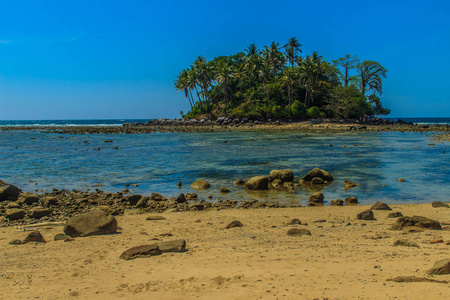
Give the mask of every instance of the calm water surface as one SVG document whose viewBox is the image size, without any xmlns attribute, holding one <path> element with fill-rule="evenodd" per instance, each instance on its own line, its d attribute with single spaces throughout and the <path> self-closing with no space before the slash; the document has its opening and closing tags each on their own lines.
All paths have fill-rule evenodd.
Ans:
<svg viewBox="0 0 450 300">
<path fill-rule="evenodd" d="M 0 132 L 0 179 L 19 186 L 25 191 L 60 189 L 95 189 L 95 185 L 105 185 L 99 188 L 109 192 L 117 192 L 125 188 L 125 184 L 140 184 L 132 192 L 147 195 L 157 191 L 168 197 L 177 195 L 181 192 L 194 192 L 189 185 L 197 179 L 204 179 L 211 183 L 211 189 L 198 193 L 200 198 L 227 199 L 244 200 L 253 199 L 277 201 L 283 204 L 305 204 L 312 191 L 304 187 L 297 187 L 294 194 L 280 192 L 248 193 L 241 188 L 233 186 L 233 181 L 240 178 L 245 179 L 258 175 L 267 175 L 273 169 L 293 169 L 295 177 L 300 178 L 316 166 L 328 171 L 336 178 L 332 184 L 323 188 L 326 202 L 354 195 L 363 203 L 369 204 L 379 200 L 389 203 L 414 203 L 449 200 L 450 166 L 448 144 L 431 141 L 426 135 L 415 133 L 392 133 L 378 132 L 321 134 L 268 131 L 197 133 L 170 133 L 119 135 L 71 135 L 24 131 L 20 132 Z M 348 191 L 344 190 L 342 184 L 346 178 L 362 185 Z M 222 196 L 218 190 L 222 187 L 228 187 L 232 192 Z M 175 186 L 180 180 L 184 186 L 180 189 Z M 400 177 L 407 180 L 403 184 L 396 181 Z"/>
</svg>

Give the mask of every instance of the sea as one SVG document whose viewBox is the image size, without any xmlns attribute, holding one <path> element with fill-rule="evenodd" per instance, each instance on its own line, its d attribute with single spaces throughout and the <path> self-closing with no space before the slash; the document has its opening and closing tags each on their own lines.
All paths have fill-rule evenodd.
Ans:
<svg viewBox="0 0 450 300">
<path fill-rule="evenodd" d="M 332 200 L 355 196 L 361 204 L 371 204 L 381 200 L 389 204 L 426 203 L 434 201 L 450 202 L 450 143 L 435 141 L 428 133 L 364 132 L 317 133 L 311 132 L 284 132 L 275 130 L 255 131 L 222 131 L 207 133 L 92 134 L 73 134 L 47 133 L 37 130 L 0 131 L 0 180 L 16 185 L 24 191 L 41 193 L 55 189 L 100 190 L 116 193 L 128 189 L 133 194 L 150 195 L 155 192 L 160 193 L 169 198 L 184 193 L 196 192 L 200 199 L 215 201 L 220 200 L 254 200 L 277 202 L 283 205 L 307 205 L 309 196 L 319 189 L 298 185 L 292 193 L 276 191 L 248 192 L 241 186 L 234 186 L 233 182 L 238 179 L 246 180 L 254 176 L 267 175 L 273 169 L 292 169 L 296 178 L 301 178 L 313 168 L 318 167 L 331 173 L 335 180 L 330 184 L 321 187 L 326 206 Z M 120 126 L 124 123 L 145 122 L 149 120 L 118 120 L 68 120 L 0 121 L 0 126 Z M 407 122 L 426 124 L 450 124 L 450 118 L 400 118 Z M 197 179 L 207 180 L 211 186 L 208 190 L 200 191 L 193 190 L 189 185 Z M 352 189 L 344 190 L 343 180 L 350 180 L 360 185 Z M 224 194 L 219 191 L 223 187 L 229 188 L 230 193 Z"/>
</svg>

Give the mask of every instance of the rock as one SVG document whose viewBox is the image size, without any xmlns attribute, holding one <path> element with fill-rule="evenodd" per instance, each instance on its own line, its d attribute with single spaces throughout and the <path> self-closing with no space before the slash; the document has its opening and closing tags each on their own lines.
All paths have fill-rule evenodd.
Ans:
<svg viewBox="0 0 450 300">
<path fill-rule="evenodd" d="M 311 184 L 314 185 L 318 185 L 323 184 L 325 183 L 323 179 L 318 177 L 314 177 L 311 181 Z"/>
<path fill-rule="evenodd" d="M 7 209 L 5 213 L 5 217 L 10 220 L 19 220 L 24 218 L 26 214 L 25 210 L 21 209 Z"/>
<path fill-rule="evenodd" d="M 64 240 L 72 238 L 70 236 L 62 233 L 59 233 L 54 236 L 54 241 Z"/>
<path fill-rule="evenodd" d="M 310 195 L 309 200 L 310 203 L 319 204 L 323 204 L 324 196 L 322 193 L 318 192 L 317 192 Z"/>
<path fill-rule="evenodd" d="M 177 187 L 181 188 L 182 184 L 180 180 L 177 184 Z"/>
<path fill-rule="evenodd" d="M 428 243 L 430 244 L 433 244 L 444 243 L 444 240 L 442 239 L 434 239 L 436 240 L 432 240 Z"/>
<path fill-rule="evenodd" d="M 20 205 L 18 203 L 14 202 L 11 202 L 7 204 L 5 208 L 8 209 L 20 208 Z"/>
<path fill-rule="evenodd" d="M 196 200 L 198 196 L 197 195 L 196 193 L 187 193 L 185 196 L 187 200 Z"/>
<path fill-rule="evenodd" d="M 72 217 L 69 219 L 64 227 L 64 233 L 70 235 L 71 237 L 88 236 L 94 235 L 109 234 L 117 232 L 117 220 L 112 216 L 102 210 L 95 210 L 89 212 Z"/>
<path fill-rule="evenodd" d="M 344 205 L 344 201 L 342 199 L 338 199 L 336 200 L 332 200 L 330 203 L 331 206 L 342 206 Z"/>
<path fill-rule="evenodd" d="M 223 187 L 221 189 L 220 187 L 220 192 L 223 193 L 228 193 L 231 191 L 227 188 Z"/>
<path fill-rule="evenodd" d="M 194 203 L 188 206 L 189 208 L 189 210 L 199 211 L 204 210 L 205 207 L 204 204 L 200 203 Z"/>
<path fill-rule="evenodd" d="M 369 210 L 366 210 L 358 214 L 357 217 L 358 220 L 375 220 L 373 212 L 370 208 Z"/>
<path fill-rule="evenodd" d="M 388 280 L 386 281 L 400 282 L 398 283 L 415 282 L 429 282 L 444 283 L 448 283 L 448 281 L 441 281 L 428 278 L 424 277 L 406 276 L 396 276 L 398 277 L 386 279 Z"/>
<path fill-rule="evenodd" d="M 273 180 L 278 179 L 282 181 L 283 183 L 286 182 L 292 182 L 294 179 L 293 171 L 289 169 L 284 169 L 286 170 L 274 170 L 270 171 L 269 176 L 269 182 L 272 182 Z"/>
<path fill-rule="evenodd" d="M 158 193 L 152 193 L 152 196 L 151 194 L 150 199 L 153 201 L 158 201 L 156 202 L 163 201 L 167 201 L 167 198 L 166 198 L 160 194 Z"/>
<path fill-rule="evenodd" d="M 40 219 L 43 217 L 48 216 L 52 214 L 52 211 L 49 209 L 44 208 L 40 207 L 34 207 L 36 208 L 32 208 L 29 212 L 29 216 L 32 218 L 36 219 Z"/>
<path fill-rule="evenodd" d="M 241 227 L 244 225 L 241 222 L 236 220 L 237 221 L 234 221 L 228 224 L 225 228 L 226 229 L 228 229 L 236 227 Z"/>
<path fill-rule="evenodd" d="M 397 219 L 396 223 L 394 223 L 391 229 L 394 230 L 400 230 L 405 228 L 406 227 L 414 227 L 431 229 L 438 230 L 442 230 L 442 226 L 439 222 L 425 217 L 420 216 L 406 217 L 408 216 L 404 217 L 401 217 Z"/>
<path fill-rule="evenodd" d="M 345 205 L 349 206 L 352 205 L 356 205 L 358 204 L 358 200 L 357 197 L 346 197 L 345 200 Z"/>
<path fill-rule="evenodd" d="M 207 181 L 203 180 L 196 180 L 195 182 L 191 184 L 191 188 L 198 190 L 202 190 L 207 189 L 211 186 L 210 185 Z"/>
<path fill-rule="evenodd" d="M 131 248 L 123 252 L 119 257 L 120 259 L 129 260 L 141 257 L 149 257 L 162 254 L 162 252 L 156 244 L 151 244 L 153 245 L 143 245 Z"/>
<path fill-rule="evenodd" d="M 450 206 L 447 204 L 440 201 L 434 201 L 430 204 L 432 204 L 432 207 L 437 208 L 443 207 L 445 208 L 449 208 Z"/>
<path fill-rule="evenodd" d="M 244 189 L 249 190 L 267 190 L 268 188 L 268 186 L 269 180 L 267 176 L 256 176 L 251 178 L 245 183 L 244 188 Z"/>
<path fill-rule="evenodd" d="M 288 224 L 286 225 L 301 225 L 301 221 L 298 219 L 292 219 L 286 223 Z"/>
<path fill-rule="evenodd" d="M 14 239 L 10 241 L 9 244 L 14 245 L 21 245 L 22 243 L 22 241 L 18 239 Z"/>
<path fill-rule="evenodd" d="M 416 243 L 412 241 L 406 240 L 398 240 L 394 242 L 393 246 L 398 246 L 415 247 L 420 248 L 420 246 Z"/>
<path fill-rule="evenodd" d="M 391 214 L 390 212 L 387 216 L 387 218 L 396 218 L 401 217 L 403 216 L 401 212 L 392 212 Z"/>
<path fill-rule="evenodd" d="M 185 252 L 186 250 L 186 241 L 182 239 L 177 240 L 169 241 L 157 243 L 157 245 L 161 251 L 161 252 L 165 253 L 168 252 Z"/>
<path fill-rule="evenodd" d="M 358 186 L 360 185 L 348 180 L 344 180 L 343 186 L 345 190 L 348 190 L 357 186 Z"/>
<path fill-rule="evenodd" d="M 19 202 L 20 201 L 28 205 L 29 205 L 40 202 L 39 201 L 39 197 L 36 195 L 29 193 L 22 193 L 19 198 Z"/>
<path fill-rule="evenodd" d="M 7 218 L 3 216 L 0 216 L 0 224 L 7 221 Z"/>
<path fill-rule="evenodd" d="M 292 236 L 298 236 L 307 235 L 311 235 L 311 232 L 308 230 L 306 229 L 292 228 L 288 230 L 287 235 Z"/>
<path fill-rule="evenodd" d="M 45 197 L 41 199 L 41 203 L 43 207 L 47 208 L 58 204 L 58 201 L 56 197 Z"/>
<path fill-rule="evenodd" d="M 10 184 L 6 184 L 5 182 L 1 181 L 0 182 L 0 202 L 8 200 L 13 201 L 17 201 L 19 196 L 22 192 L 18 187 Z"/>
<path fill-rule="evenodd" d="M 148 204 L 151 199 L 147 196 L 142 196 L 144 197 L 141 197 L 139 201 L 136 204 L 136 208 L 143 208 L 147 207 Z"/>
<path fill-rule="evenodd" d="M 246 182 L 244 180 L 240 179 L 239 179 L 235 181 L 234 180 L 234 185 L 238 185 L 237 186 L 241 185 L 245 185 Z"/>
<path fill-rule="evenodd" d="M 184 194 L 182 193 L 176 198 L 176 202 L 179 203 L 185 203 L 187 200 Z"/>
<path fill-rule="evenodd" d="M 29 234 L 28 235 L 23 241 L 23 244 L 30 242 L 35 242 L 46 243 L 42 235 L 39 230 L 35 230 Z"/>
<path fill-rule="evenodd" d="M 148 220 L 166 220 L 166 218 L 162 216 L 149 216 L 145 219 Z"/>
<path fill-rule="evenodd" d="M 401 178 L 398 178 L 398 182 L 405 182 L 405 179 Z"/>
<path fill-rule="evenodd" d="M 142 197 L 142 195 L 130 195 L 125 197 L 124 196 L 124 201 L 131 203 L 129 204 L 133 206 L 135 205 L 139 202 Z"/>
<path fill-rule="evenodd" d="M 380 201 L 376 202 L 371 208 L 373 210 L 392 210 L 392 208 L 391 208 L 386 204 Z"/>
<path fill-rule="evenodd" d="M 304 176 L 301 180 L 307 181 L 311 181 L 313 178 L 318 177 L 325 181 L 332 181 L 334 180 L 332 176 L 326 171 L 322 170 L 318 168 L 313 168 L 308 174 Z"/>
<path fill-rule="evenodd" d="M 441 275 L 450 274 L 450 258 L 448 258 L 436 262 L 434 265 L 427 273 L 431 275 Z"/>
</svg>

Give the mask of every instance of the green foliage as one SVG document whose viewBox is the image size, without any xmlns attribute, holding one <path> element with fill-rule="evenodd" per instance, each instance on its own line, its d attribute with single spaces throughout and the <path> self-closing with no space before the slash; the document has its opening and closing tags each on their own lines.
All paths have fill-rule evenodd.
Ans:
<svg viewBox="0 0 450 300">
<path fill-rule="evenodd" d="M 325 113 L 321 111 L 319 107 L 314 106 L 307 109 L 307 116 L 311 117 L 312 118 L 321 118 L 325 117 Z"/>
<path fill-rule="evenodd" d="M 301 56 L 300 43 L 296 38 L 290 38 L 284 47 L 275 42 L 258 50 L 257 44 L 250 44 L 245 51 L 229 56 L 220 56 L 208 61 L 200 55 L 188 69 L 182 70 L 175 81 L 176 90 L 183 92 L 189 102 L 191 109 L 187 114 L 181 113 L 184 118 L 194 118 L 205 115 L 217 115 L 240 118 L 244 117 L 257 119 L 264 118 L 293 118 L 297 119 L 325 117 L 327 115 L 339 118 L 357 118 L 376 115 L 385 115 L 389 113 L 389 109 L 383 108 L 379 96 L 382 91 L 382 79 L 386 77 L 387 70 L 376 61 L 363 61 L 361 64 L 356 56 L 348 54 L 344 57 L 332 62 L 327 61 L 317 52 L 307 55 Z M 366 99 L 366 92 L 370 91 L 374 93 Z"/>
</svg>

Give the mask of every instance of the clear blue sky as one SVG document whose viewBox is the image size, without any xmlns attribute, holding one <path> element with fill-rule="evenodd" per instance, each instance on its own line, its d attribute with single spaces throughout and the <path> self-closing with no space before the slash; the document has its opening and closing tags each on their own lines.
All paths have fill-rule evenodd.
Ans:
<svg viewBox="0 0 450 300">
<path fill-rule="evenodd" d="M 251 43 L 256 43 L 259 48 L 274 41 L 284 44 L 289 37 L 296 37 L 303 45 L 303 54 L 309 54 L 316 49 L 327 60 L 337 59 L 348 53 L 357 55 L 363 60 L 376 60 L 388 69 L 388 77 L 384 82 L 383 103 L 392 110 L 391 117 L 450 117 L 450 16 L 450 4 L 446 1 L 395 1 L 319 1 L 228 1 L 100 1 L 2 0 L 0 15 L 0 120 L 29 119 L 83 119 L 179 117 L 180 110 L 187 111 L 189 106 L 183 94 L 174 90 L 173 83 L 176 75 L 191 64 L 197 56 L 202 55 L 209 59 L 242 51 Z"/>
</svg>

